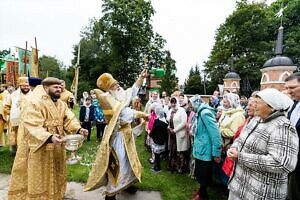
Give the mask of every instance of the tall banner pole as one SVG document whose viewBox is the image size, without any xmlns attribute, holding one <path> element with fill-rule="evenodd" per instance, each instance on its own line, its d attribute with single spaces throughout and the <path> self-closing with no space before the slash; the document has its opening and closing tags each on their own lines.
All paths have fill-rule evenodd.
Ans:
<svg viewBox="0 0 300 200">
<path fill-rule="evenodd" d="M 27 42 L 26 40 L 25 49 L 24 63 L 24 67 L 23 76 L 27 76 Z"/>
<path fill-rule="evenodd" d="M 79 76 L 79 72 L 80 64 L 79 66 L 80 62 L 80 41 L 78 47 L 78 51 L 77 62 L 75 68 L 75 87 L 74 94 L 76 100 L 77 98 L 78 86 Z"/>
<path fill-rule="evenodd" d="M 40 77 L 40 69 L 38 55 L 38 53 L 37 40 L 35 36 L 35 52 L 36 50 L 35 54 L 36 52 L 37 64 L 38 68 L 37 73 L 37 77 Z"/>
</svg>

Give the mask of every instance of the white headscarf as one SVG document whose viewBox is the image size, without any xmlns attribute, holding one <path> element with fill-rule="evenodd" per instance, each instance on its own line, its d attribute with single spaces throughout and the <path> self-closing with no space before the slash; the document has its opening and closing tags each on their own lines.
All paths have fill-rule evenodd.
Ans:
<svg viewBox="0 0 300 200">
<path fill-rule="evenodd" d="M 258 96 L 270 106 L 274 109 L 280 111 L 284 111 L 288 109 L 293 103 L 292 99 L 286 95 L 276 89 L 272 88 L 267 88 L 257 93 L 257 97 Z"/>
<path fill-rule="evenodd" d="M 174 96 L 173 95 L 170 99 L 170 103 L 171 105 L 171 100 L 174 99 L 176 100 L 176 105 L 175 109 L 178 109 L 180 106 L 178 98 Z M 171 109 L 173 109 L 172 106 Z"/>
<path fill-rule="evenodd" d="M 161 104 L 157 104 L 157 106 L 155 108 L 155 112 L 158 119 L 163 122 L 167 124 L 167 123 L 164 110 Z"/>
<path fill-rule="evenodd" d="M 196 95 L 190 98 L 190 103 L 191 101 L 192 107 L 193 107 L 196 112 L 200 106 L 202 102 L 202 101 L 201 97 L 197 94 Z"/>
<path fill-rule="evenodd" d="M 236 108 L 240 107 L 240 100 L 239 95 L 238 95 L 234 93 L 228 93 L 224 95 L 224 99 L 225 97 L 230 103 L 231 108 Z"/>
</svg>

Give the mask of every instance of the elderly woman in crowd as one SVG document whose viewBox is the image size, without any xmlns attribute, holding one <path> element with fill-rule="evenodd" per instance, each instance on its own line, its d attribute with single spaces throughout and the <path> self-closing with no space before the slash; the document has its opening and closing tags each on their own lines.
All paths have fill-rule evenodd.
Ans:
<svg viewBox="0 0 300 200">
<path fill-rule="evenodd" d="M 259 118 L 256 120 L 253 119 L 242 132 L 239 138 L 236 140 L 226 154 L 232 159 L 236 161 L 235 169 L 229 183 L 229 200 L 250 199 L 285 200 L 287 195 L 287 191 L 288 173 L 294 170 L 297 162 L 298 146 L 298 137 L 295 129 L 284 115 L 284 111 L 293 103 L 291 99 L 282 93 L 275 89 L 268 88 L 257 93 L 256 98 L 256 114 Z"/>
<path fill-rule="evenodd" d="M 188 136 L 187 136 L 185 127 L 187 120 L 187 115 L 184 108 L 180 107 L 178 99 L 175 97 L 171 97 L 170 104 L 171 102 L 171 108 L 168 113 L 167 115 L 167 119 L 169 123 L 168 131 L 169 135 L 168 143 L 169 157 L 168 167 L 171 172 L 174 172 L 176 169 L 178 173 L 183 173 L 188 167 L 186 156 L 188 149 L 189 144 L 188 141 Z"/>
<path fill-rule="evenodd" d="M 224 109 L 221 116 L 219 120 L 219 127 L 222 139 L 222 156 L 221 154 L 222 161 L 219 165 L 215 165 L 215 173 L 218 183 L 220 183 L 219 189 L 220 189 L 222 193 L 225 193 L 226 197 L 228 194 L 227 185 L 229 177 L 224 173 L 222 169 L 223 161 L 225 160 L 226 156 L 226 152 L 228 148 L 229 148 L 233 141 L 233 138 L 239 127 L 243 124 L 245 120 L 244 111 L 240 106 L 240 100 L 238 95 L 233 93 L 226 93 L 223 98 L 223 105 Z"/>
<path fill-rule="evenodd" d="M 221 160 L 221 139 L 219 131 L 215 117 L 213 112 L 213 108 L 206 104 L 202 103 L 200 96 L 196 95 L 190 99 L 190 103 L 191 103 L 195 112 L 195 116 L 193 122 L 194 136 L 193 155 L 195 159 L 195 175 L 197 180 L 201 186 L 197 193 L 194 195 L 193 200 L 204 200 L 208 199 L 207 188 L 212 182 L 213 160 L 219 163 Z"/>
<path fill-rule="evenodd" d="M 244 111 L 240 106 L 240 100 L 238 95 L 233 93 L 228 93 L 224 96 L 223 101 L 223 105 L 225 109 L 222 114 L 222 115 L 219 120 L 219 126 L 221 134 L 223 141 L 223 148 L 226 149 L 231 142 L 234 136 L 234 135 L 240 126 L 244 123 L 245 119 L 244 115 Z"/>
<path fill-rule="evenodd" d="M 247 116 L 248 116 L 244 123 L 240 126 L 234 136 L 234 140 L 236 140 L 239 136 L 240 134 L 251 120 L 254 118 L 255 114 L 255 108 L 256 102 L 254 97 L 250 97 L 248 101 Z M 234 163 L 235 162 L 228 157 L 226 157 L 225 161 L 222 167 L 222 169 L 229 178 L 232 174 Z"/>
</svg>

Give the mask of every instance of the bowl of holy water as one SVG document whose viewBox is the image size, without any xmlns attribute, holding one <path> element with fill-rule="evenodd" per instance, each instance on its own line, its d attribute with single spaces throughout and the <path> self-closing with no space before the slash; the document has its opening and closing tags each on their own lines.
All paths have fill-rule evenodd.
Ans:
<svg viewBox="0 0 300 200">
<path fill-rule="evenodd" d="M 81 159 L 81 157 L 76 154 L 78 149 L 80 148 L 84 140 L 84 136 L 82 135 L 76 134 L 72 134 L 74 135 L 66 135 L 63 139 L 65 144 L 65 148 L 69 151 L 70 151 L 70 155 L 68 159 L 67 160 L 67 164 L 71 164 L 70 165 L 78 163 Z"/>
</svg>

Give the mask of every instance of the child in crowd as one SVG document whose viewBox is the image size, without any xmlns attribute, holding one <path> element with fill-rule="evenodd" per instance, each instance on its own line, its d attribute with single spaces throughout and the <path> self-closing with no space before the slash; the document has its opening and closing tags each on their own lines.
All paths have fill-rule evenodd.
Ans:
<svg viewBox="0 0 300 200">
<path fill-rule="evenodd" d="M 98 99 L 97 99 L 95 94 L 91 94 L 92 100 L 92 104 L 94 108 L 94 119 L 96 126 L 97 140 L 100 142 L 102 139 L 104 131 L 106 124 L 106 122 L 104 114 L 102 108 L 100 107 Z M 93 91 L 92 89 L 91 91 Z"/>
<path fill-rule="evenodd" d="M 150 148 L 151 154 L 152 155 L 150 159 L 149 160 L 149 161 L 152 165 L 154 162 L 154 155 L 152 147 L 152 143 L 153 143 L 151 136 L 150 138 L 150 133 L 152 130 L 154 123 L 154 122 L 157 117 L 156 113 L 155 112 L 155 107 L 158 107 L 156 106 L 160 104 L 158 104 L 154 102 L 154 103 L 151 104 L 150 109 L 150 115 L 147 125 L 147 133 L 148 133 L 146 141 L 147 146 Z"/>
<path fill-rule="evenodd" d="M 85 100 L 85 105 L 81 106 L 80 109 L 80 113 L 79 120 L 80 118 L 80 123 L 83 129 L 84 128 L 88 130 L 87 142 L 88 141 L 90 141 L 91 129 L 92 123 L 94 120 L 94 106 L 90 103 L 92 103 L 92 99 L 89 97 L 88 96 Z"/>
<path fill-rule="evenodd" d="M 150 133 L 150 137 L 151 137 L 153 141 L 152 146 L 152 150 L 155 156 L 154 163 L 154 165 L 151 171 L 156 172 L 160 172 L 161 170 L 160 162 L 161 152 L 162 154 L 165 150 L 165 146 L 167 139 L 168 135 L 167 128 L 168 128 L 168 124 L 166 120 L 164 110 L 162 106 L 163 105 L 157 105 L 155 109 L 155 113 L 157 117 L 154 121 L 154 123 L 152 129 Z"/>
</svg>

